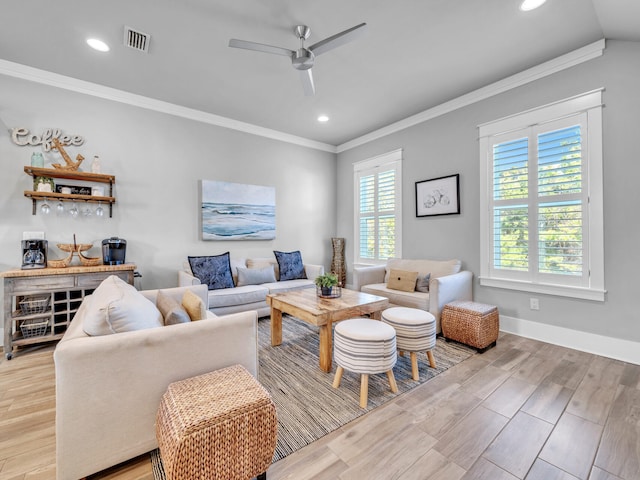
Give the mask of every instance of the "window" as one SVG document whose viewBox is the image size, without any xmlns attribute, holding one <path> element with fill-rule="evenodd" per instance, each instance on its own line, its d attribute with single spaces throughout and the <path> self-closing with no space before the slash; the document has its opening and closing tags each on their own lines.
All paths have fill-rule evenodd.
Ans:
<svg viewBox="0 0 640 480">
<path fill-rule="evenodd" d="M 355 220 L 355 263 L 381 263 L 389 258 L 401 257 L 401 170 L 402 150 L 398 150 L 360 162 L 354 164 Z"/>
<path fill-rule="evenodd" d="M 598 300 L 604 300 L 602 188 L 602 144 L 601 91 L 596 91 L 480 126 L 481 188 L 481 285 Z"/>
</svg>

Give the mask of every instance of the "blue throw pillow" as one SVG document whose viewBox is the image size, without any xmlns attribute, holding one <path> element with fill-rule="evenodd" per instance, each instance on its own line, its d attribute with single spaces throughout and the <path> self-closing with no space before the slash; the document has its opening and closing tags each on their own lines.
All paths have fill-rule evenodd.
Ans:
<svg viewBox="0 0 640 480">
<path fill-rule="evenodd" d="M 282 281 L 286 280 L 303 279 L 307 278 L 302 260 L 300 251 L 286 252 L 274 251 L 279 267 L 280 276 L 279 280 Z"/>
<path fill-rule="evenodd" d="M 215 256 L 207 256 L 193 257 L 189 256 L 188 259 L 193 275 L 197 277 L 203 284 L 207 284 L 209 290 L 232 288 L 235 286 L 231 272 L 229 252 Z"/>
</svg>

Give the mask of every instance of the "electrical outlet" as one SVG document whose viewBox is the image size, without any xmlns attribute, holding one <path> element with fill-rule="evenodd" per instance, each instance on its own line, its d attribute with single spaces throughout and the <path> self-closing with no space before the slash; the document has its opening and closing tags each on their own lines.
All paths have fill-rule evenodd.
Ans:
<svg viewBox="0 0 640 480">
<path fill-rule="evenodd" d="M 530 298 L 530 309 L 533 310 L 539 310 L 539 302 L 538 298 Z"/>
</svg>

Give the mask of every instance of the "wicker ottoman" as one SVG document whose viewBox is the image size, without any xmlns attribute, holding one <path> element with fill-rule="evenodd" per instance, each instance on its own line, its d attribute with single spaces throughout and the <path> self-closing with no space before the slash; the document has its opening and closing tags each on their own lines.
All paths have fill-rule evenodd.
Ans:
<svg viewBox="0 0 640 480">
<path fill-rule="evenodd" d="M 343 321 L 337 324 L 334 330 L 334 357 L 337 367 L 333 385 L 334 389 L 339 387 L 344 370 L 360 374 L 361 378 L 360 401 L 360 408 L 366 408 L 368 403 L 368 378 L 370 374 L 386 373 L 393 393 L 397 393 L 397 386 L 393 372 L 397 359 L 395 330 L 390 325 L 371 319 L 357 318 Z"/>
<path fill-rule="evenodd" d="M 276 444 L 277 423 L 275 406 L 269 394 L 241 364 L 170 384 L 161 401 L 156 420 L 156 433 L 167 480 L 249 480 L 254 477 L 266 480 L 266 471 L 271 463 Z"/>
<path fill-rule="evenodd" d="M 479 354 L 496 345 L 499 332 L 499 313 L 496 306 L 467 301 L 455 301 L 445 305 L 442 310 L 441 319 L 442 333 L 446 340 L 454 340 L 476 348 Z"/>
</svg>

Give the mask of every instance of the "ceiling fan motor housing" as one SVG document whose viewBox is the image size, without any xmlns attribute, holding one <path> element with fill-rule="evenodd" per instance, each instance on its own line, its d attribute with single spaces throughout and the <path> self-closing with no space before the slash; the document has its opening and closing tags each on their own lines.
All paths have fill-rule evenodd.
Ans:
<svg viewBox="0 0 640 480">
<path fill-rule="evenodd" d="M 292 53 L 292 63 L 295 69 L 300 70 L 306 70 L 312 67 L 314 63 L 315 55 L 309 50 L 305 48 L 301 48 Z"/>
</svg>

